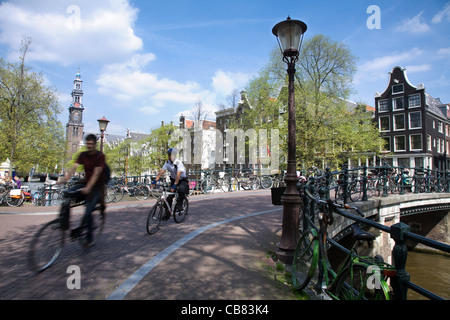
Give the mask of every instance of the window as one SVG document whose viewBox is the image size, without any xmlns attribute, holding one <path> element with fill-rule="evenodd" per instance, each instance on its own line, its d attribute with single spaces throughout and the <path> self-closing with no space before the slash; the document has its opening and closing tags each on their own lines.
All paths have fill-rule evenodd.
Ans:
<svg viewBox="0 0 450 320">
<path fill-rule="evenodd" d="M 406 149 L 405 136 L 395 136 L 394 139 L 394 151 L 406 151 Z"/>
<path fill-rule="evenodd" d="M 428 150 L 432 150 L 432 139 L 431 135 L 428 134 L 427 137 L 427 148 Z"/>
<path fill-rule="evenodd" d="M 403 84 L 396 84 L 398 85 L 393 85 L 392 88 L 392 94 L 397 94 L 402 93 L 404 92 L 404 88 Z"/>
<path fill-rule="evenodd" d="M 380 100 L 378 104 L 379 105 L 378 110 L 378 112 L 385 112 L 389 111 L 388 102 L 388 100 Z"/>
<path fill-rule="evenodd" d="M 404 130 L 405 128 L 405 115 L 403 114 L 396 114 L 398 115 L 394 115 L 394 131 L 400 130 Z"/>
<path fill-rule="evenodd" d="M 445 152 L 444 145 L 444 140 L 442 139 L 440 139 L 440 147 L 441 151 L 439 152 L 444 153 Z"/>
<path fill-rule="evenodd" d="M 399 167 L 404 168 L 410 167 L 410 158 L 399 158 L 397 159 L 398 165 Z"/>
<path fill-rule="evenodd" d="M 393 101 L 393 108 L 394 112 L 396 110 L 404 110 L 404 98 L 402 97 L 397 97 L 399 98 L 394 98 Z"/>
<path fill-rule="evenodd" d="M 420 106 L 420 94 L 409 95 L 409 108 L 421 107 Z"/>
<path fill-rule="evenodd" d="M 383 117 L 379 117 L 379 128 L 380 132 L 389 132 L 390 130 L 390 117 L 388 116 L 381 116 Z"/>
<path fill-rule="evenodd" d="M 421 157 L 415 157 L 415 167 L 418 168 L 422 168 L 423 170 L 424 165 L 423 167 L 424 159 Z"/>
<path fill-rule="evenodd" d="M 422 150 L 422 135 L 420 134 L 413 134 L 415 135 L 410 135 L 410 150 Z"/>
<path fill-rule="evenodd" d="M 443 133 L 443 123 L 439 121 L 438 122 L 438 131 L 439 133 Z"/>
<path fill-rule="evenodd" d="M 418 129 L 422 128 L 421 119 L 421 113 L 420 111 L 418 112 L 413 112 L 409 113 L 409 129 Z"/>
</svg>

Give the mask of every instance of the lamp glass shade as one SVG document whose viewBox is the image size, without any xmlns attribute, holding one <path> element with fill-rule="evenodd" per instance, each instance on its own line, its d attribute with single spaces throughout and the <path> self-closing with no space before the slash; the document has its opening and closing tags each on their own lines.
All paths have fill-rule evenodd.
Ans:
<svg viewBox="0 0 450 320">
<path fill-rule="evenodd" d="M 102 118 L 97 120 L 99 124 L 99 127 L 101 132 L 106 131 L 107 126 L 110 121 L 108 120 L 104 117 Z"/>
<path fill-rule="evenodd" d="M 272 31 L 275 36 L 279 39 L 280 46 L 284 56 L 295 56 L 299 54 L 299 48 L 301 41 L 302 34 L 306 31 L 307 27 L 302 21 L 289 19 L 279 23 L 274 27 Z"/>
</svg>

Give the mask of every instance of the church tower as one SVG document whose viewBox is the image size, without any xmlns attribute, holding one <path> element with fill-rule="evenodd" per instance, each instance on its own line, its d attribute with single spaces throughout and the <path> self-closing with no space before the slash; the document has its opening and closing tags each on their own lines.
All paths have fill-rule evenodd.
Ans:
<svg viewBox="0 0 450 320">
<path fill-rule="evenodd" d="M 82 101 L 83 96 L 81 75 L 79 69 L 73 82 L 74 83 L 72 93 L 72 101 L 69 108 L 69 120 L 66 126 L 66 137 L 68 145 L 67 154 L 67 159 L 70 160 L 75 152 L 76 153 L 82 143 L 83 139 L 83 133 L 84 125 L 82 119 L 83 112 L 84 108 Z"/>
</svg>

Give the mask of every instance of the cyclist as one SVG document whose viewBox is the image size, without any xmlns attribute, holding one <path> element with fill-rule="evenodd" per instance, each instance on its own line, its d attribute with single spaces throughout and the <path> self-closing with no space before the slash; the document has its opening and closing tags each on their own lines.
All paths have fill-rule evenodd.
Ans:
<svg viewBox="0 0 450 320">
<path fill-rule="evenodd" d="M 170 175 L 171 184 L 172 184 L 170 191 L 173 192 L 177 191 L 179 196 L 176 206 L 176 211 L 182 211 L 182 205 L 187 193 L 189 192 L 188 179 L 187 181 L 186 170 L 182 161 L 176 158 L 176 151 L 174 148 L 170 148 L 167 152 L 168 155 L 168 159 L 158 174 L 156 178 L 151 184 L 155 184 L 162 176 L 167 170 Z M 173 199 L 173 194 L 167 198 L 167 200 L 171 208 Z M 166 212 L 164 219 L 168 219 L 170 217 L 170 213 Z"/>
<path fill-rule="evenodd" d="M 104 210 L 104 203 L 101 198 L 104 194 L 103 190 L 104 184 L 103 174 L 102 173 L 105 166 L 105 157 L 103 153 L 96 150 L 96 145 L 97 137 L 93 134 L 88 134 L 85 138 L 85 143 L 88 150 L 81 153 L 73 166 L 58 183 L 61 184 L 67 182 L 81 164 L 84 166 L 85 175 L 85 179 L 71 187 L 67 190 L 69 193 L 75 191 L 79 190 L 86 202 L 86 206 L 85 217 L 88 231 L 85 246 L 88 248 L 93 241 L 92 236 L 92 216 L 91 214 L 94 210 L 96 204 L 100 201 L 102 204 L 102 214 Z M 71 198 L 68 198 L 63 204 L 62 210 L 63 220 L 67 219 L 66 223 L 68 228 L 69 211 L 68 209 Z M 76 233 L 82 231 L 78 228 L 73 230 L 71 235 L 75 235 Z"/>
</svg>

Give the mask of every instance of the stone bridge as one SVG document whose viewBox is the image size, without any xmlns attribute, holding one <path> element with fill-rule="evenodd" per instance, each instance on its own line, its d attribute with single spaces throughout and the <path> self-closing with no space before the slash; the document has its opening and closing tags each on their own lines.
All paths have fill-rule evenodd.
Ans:
<svg viewBox="0 0 450 320">
<path fill-rule="evenodd" d="M 399 222 L 403 222 L 409 225 L 412 232 L 450 245 L 450 215 L 447 214 L 450 210 L 450 193 L 422 193 L 420 194 L 390 195 L 389 197 L 382 197 L 372 198 L 367 201 L 360 201 L 352 203 L 348 203 L 348 205 L 357 207 L 364 213 L 366 218 L 390 227 L 394 224 Z M 357 250 L 362 254 L 374 255 L 379 254 L 389 263 L 392 263 L 391 258 L 391 254 L 394 243 L 389 234 L 373 228 L 368 229 L 359 223 L 360 227 L 376 235 L 377 237 L 372 247 L 363 249 L 363 246 Z M 351 246 L 353 243 L 350 235 L 353 231 L 348 227 L 356 222 L 335 214 L 335 221 L 328 229 L 330 237 L 346 246 Z M 409 242 L 408 247 L 416 247 L 416 243 Z"/>
</svg>

